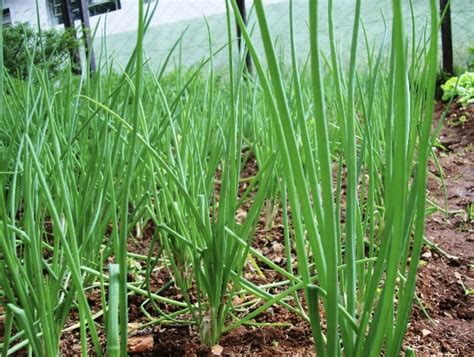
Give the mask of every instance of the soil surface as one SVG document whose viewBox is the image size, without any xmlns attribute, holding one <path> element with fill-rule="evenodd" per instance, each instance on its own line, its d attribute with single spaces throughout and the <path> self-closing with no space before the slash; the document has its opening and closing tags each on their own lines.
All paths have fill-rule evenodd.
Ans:
<svg viewBox="0 0 474 357">
<path fill-rule="evenodd" d="M 467 109 L 453 104 L 442 126 L 436 151 L 439 167 L 434 161 L 430 162 L 428 183 L 429 199 L 438 208 L 427 218 L 426 237 L 432 244 L 425 246 L 418 275 L 417 294 L 425 311 L 415 303 L 404 345 L 413 348 L 418 356 L 472 356 L 474 352 L 474 274 L 473 270 L 474 254 L 474 104 Z M 210 356 L 214 355 L 291 356 L 309 356 L 314 355 L 310 329 L 302 318 L 280 306 L 272 307 L 254 320 L 254 326 L 241 326 L 223 336 L 219 345 L 211 349 L 201 345 L 195 329 L 185 325 L 155 325 L 145 328 L 139 326 L 149 321 L 146 315 L 159 316 L 145 298 L 132 295 L 129 299 L 131 328 L 137 326 L 137 331 L 131 332 L 138 346 L 143 342 L 145 353 L 136 353 L 141 356 Z M 281 209 L 272 210 L 270 206 L 263 213 L 254 238 L 253 246 L 278 265 L 285 267 L 284 235 Z M 61 348 L 63 356 L 80 356 L 79 330 L 77 326 L 77 312 L 73 312 L 67 324 L 72 330 L 64 335 Z M 165 269 L 158 269 L 151 275 L 151 290 L 155 292 L 160 289 L 161 296 L 180 299 L 180 292 L 170 283 L 171 277 Z M 280 275 L 264 265 L 256 269 L 248 264 L 244 273 L 247 279 L 259 284 L 284 280 Z M 132 240 L 129 248 L 131 252 L 146 255 L 155 230 L 153 224 L 145 224 L 139 237 Z M 100 291 L 92 291 L 88 301 L 96 312 L 100 310 L 101 302 Z M 250 156 L 244 171 L 244 177 L 250 177 L 256 174 L 255 160 Z M 436 125 L 439 121 L 445 106 L 439 103 L 436 108 Z M 177 309 L 159 302 L 158 307 L 169 314 Z M 137 270 L 143 269 L 145 262 L 136 259 Z M 269 228 L 266 223 L 269 216 L 274 217 L 274 224 Z M 132 269 L 129 280 L 139 279 Z M 99 326 L 103 326 L 103 321 L 101 317 L 96 320 Z M 105 346 L 105 337 L 101 329 L 101 339 Z M 241 192 L 247 189 L 243 183 Z"/>
<path fill-rule="evenodd" d="M 439 137 L 439 144 L 436 151 L 439 162 L 439 166 L 432 161 L 429 168 L 431 174 L 428 180 L 429 199 L 442 208 L 428 217 L 425 236 L 437 246 L 430 249 L 426 247 L 418 276 L 417 292 L 432 321 L 425 317 L 419 306 L 415 304 L 410 326 L 406 339 L 407 344 L 412 345 L 420 356 L 445 355 L 472 356 L 474 352 L 474 220 L 474 104 L 467 108 L 454 104 L 449 110 Z M 436 119 L 437 124 L 445 107 L 438 103 Z M 444 185 L 441 177 L 439 167 L 442 171 L 444 176 Z"/>
</svg>

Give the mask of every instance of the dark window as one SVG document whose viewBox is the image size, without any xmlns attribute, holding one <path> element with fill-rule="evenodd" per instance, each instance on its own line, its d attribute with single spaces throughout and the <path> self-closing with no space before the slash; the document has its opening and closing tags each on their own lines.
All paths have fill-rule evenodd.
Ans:
<svg viewBox="0 0 474 357">
<path fill-rule="evenodd" d="M 2 20 L 3 26 L 5 26 L 6 27 L 11 25 L 11 20 L 10 9 L 8 8 L 4 9 L 3 10 L 3 16 Z"/>
<path fill-rule="evenodd" d="M 121 9 L 121 5 L 120 0 L 82 0 L 88 2 L 88 6 L 90 15 L 91 16 L 102 14 L 107 12 L 116 10 Z M 63 23 L 62 6 L 64 0 L 49 0 L 48 2 L 54 23 L 59 24 Z M 75 21 L 79 19 L 79 0 L 70 0 L 71 2 L 74 17 Z"/>
<path fill-rule="evenodd" d="M 91 16 L 97 15 L 121 9 L 121 5 L 120 0 L 89 0 L 89 11 Z"/>
</svg>

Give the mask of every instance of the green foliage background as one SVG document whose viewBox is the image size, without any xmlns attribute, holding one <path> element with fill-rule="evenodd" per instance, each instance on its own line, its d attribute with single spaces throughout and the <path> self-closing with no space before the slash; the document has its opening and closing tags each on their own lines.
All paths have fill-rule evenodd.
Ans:
<svg viewBox="0 0 474 357">
<path fill-rule="evenodd" d="M 27 77 L 29 68 L 31 63 L 42 68 L 47 69 L 49 73 L 54 74 L 58 73 L 60 69 L 72 62 L 71 59 L 79 47 L 78 41 L 73 31 L 52 29 L 38 31 L 26 23 L 18 23 L 3 30 L 3 42 L 4 64 L 5 68 L 11 75 L 23 79 Z"/>
</svg>

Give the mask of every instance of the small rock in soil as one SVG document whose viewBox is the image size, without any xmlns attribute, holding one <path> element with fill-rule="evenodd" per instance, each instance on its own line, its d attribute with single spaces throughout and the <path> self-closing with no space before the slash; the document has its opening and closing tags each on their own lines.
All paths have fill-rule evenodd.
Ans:
<svg viewBox="0 0 474 357">
<path fill-rule="evenodd" d="M 127 344 L 127 352 L 130 353 L 140 353 L 149 352 L 153 350 L 154 342 L 153 336 L 152 335 L 148 335 L 146 336 L 142 336 L 132 337 L 128 339 Z"/>
<path fill-rule="evenodd" d="M 223 351 L 223 347 L 219 345 L 214 345 L 211 350 L 212 354 L 215 356 L 219 356 L 221 355 Z"/>
</svg>

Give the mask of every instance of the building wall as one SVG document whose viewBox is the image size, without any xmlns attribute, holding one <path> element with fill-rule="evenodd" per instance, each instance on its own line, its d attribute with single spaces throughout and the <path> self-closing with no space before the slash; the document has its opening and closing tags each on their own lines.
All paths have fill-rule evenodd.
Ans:
<svg viewBox="0 0 474 357">
<path fill-rule="evenodd" d="M 35 0 L 4 0 L 4 8 L 10 8 L 11 23 L 20 22 L 27 22 L 33 25 L 37 25 L 36 3 Z M 43 27 L 47 27 L 50 26 L 50 18 L 48 10 L 46 4 L 46 0 L 39 0 L 38 2 L 40 22 Z"/>
<path fill-rule="evenodd" d="M 188 20 L 225 13 L 226 9 L 224 0 L 160 0 L 156 13 L 151 23 L 151 27 Z M 94 30 L 97 26 L 98 35 L 102 36 L 106 30 L 106 35 L 110 35 L 137 30 L 138 21 L 138 0 L 121 0 L 122 9 L 99 15 L 90 17 L 91 26 Z M 37 21 L 35 0 L 4 0 L 4 8 L 10 8 L 11 18 L 12 23 L 19 22 L 28 22 L 33 26 L 37 26 Z M 51 15 L 46 4 L 48 0 L 39 0 L 40 19 L 42 27 L 47 27 L 56 26 L 52 20 Z M 264 2 L 268 4 L 283 2 L 288 0 L 265 0 Z M 247 0 L 249 9 L 253 0 Z M 151 7 L 154 5 L 154 0 L 150 0 Z"/>
<path fill-rule="evenodd" d="M 226 10 L 225 0 L 161 0 L 150 25 L 152 27 L 172 23 L 194 19 L 201 19 L 205 16 L 210 16 L 220 14 L 224 14 Z M 99 36 L 102 36 L 106 29 L 106 35 L 112 35 L 137 30 L 138 8 L 138 0 L 121 0 L 122 9 L 120 10 L 111 12 L 106 15 L 95 16 L 91 17 L 91 28 L 97 27 Z M 284 2 L 288 0 L 264 0 L 264 3 L 269 4 Z M 253 0 L 246 0 L 249 9 Z M 151 0 L 151 7 L 155 1 Z"/>
</svg>

